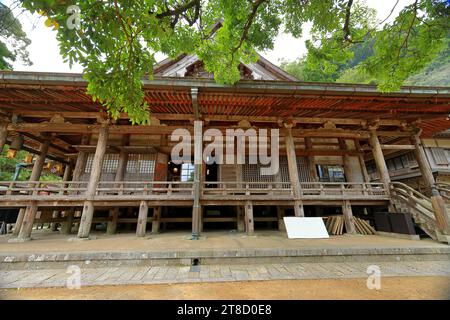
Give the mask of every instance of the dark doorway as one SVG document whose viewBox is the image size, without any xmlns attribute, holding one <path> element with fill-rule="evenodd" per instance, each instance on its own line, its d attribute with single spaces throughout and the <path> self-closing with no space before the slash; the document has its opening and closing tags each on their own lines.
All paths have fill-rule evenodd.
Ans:
<svg viewBox="0 0 450 320">
<path fill-rule="evenodd" d="M 216 163 L 212 163 L 214 164 L 210 164 L 206 165 L 205 181 L 208 182 L 217 182 L 218 180 L 218 167 Z M 213 184 L 206 184 L 206 187 L 210 188 L 214 188 L 217 187 L 217 184 Z"/>
</svg>

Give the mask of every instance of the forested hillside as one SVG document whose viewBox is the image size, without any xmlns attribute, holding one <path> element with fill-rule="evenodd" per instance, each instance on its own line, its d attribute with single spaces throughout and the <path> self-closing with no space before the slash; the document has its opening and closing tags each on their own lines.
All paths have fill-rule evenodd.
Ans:
<svg viewBox="0 0 450 320">
<path fill-rule="evenodd" d="M 322 64 L 329 67 L 322 67 L 315 65 L 313 69 L 307 62 L 306 56 L 294 61 L 282 61 L 281 67 L 302 81 L 323 82 L 354 83 L 373 84 L 377 84 L 376 80 L 368 75 L 365 71 L 364 65 L 364 61 L 372 55 L 373 51 L 370 43 L 353 47 L 354 57 L 344 64 L 329 62 Z M 405 85 L 430 86 L 450 86 L 450 38 L 449 38 L 445 49 L 429 64 L 420 72 L 411 76 L 405 81 Z M 329 65 L 336 66 L 330 69 Z"/>
</svg>

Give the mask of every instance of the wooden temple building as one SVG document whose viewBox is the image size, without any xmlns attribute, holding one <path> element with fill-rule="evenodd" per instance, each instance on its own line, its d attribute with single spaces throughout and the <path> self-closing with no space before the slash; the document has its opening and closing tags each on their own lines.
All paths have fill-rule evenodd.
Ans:
<svg viewBox="0 0 450 320">
<path fill-rule="evenodd" d="M 19 211 L 13 234 L 20 241 L 30 239 L 35 223 L 51 222 L 65 233 L 77 233 L 78 238 L 88 238 L 92 229 L 100 225 L 106 226 L 105 231 L 112 234 L 135 225 L 136 236 L 159 232 L 161 227 L 188 226 L 195 238 L 212 228 L 233 229 L 250 234 L 271 223 L 277 228 L 283 228 L 283 215 L 321 216 L 332 210 L 342 213 L 347 233 L 355 233 L 354 215 L 362 210 L 388 210 L 393 214 L 407 210 L 412 214 L 417 224 L 435 240 L 448 241 L 450 233 L 450 217 L 447 205 L 449 190 L 444 184 L 437 185 L 422 142 L 450 128 L 450 88 L 404 87 L 397 92 L 380 93 L 375 86 L 300 82 L 262 57 L 255 64 L 240 64 L 242 80 L 234 86 L 217 84 L 195 56 L 183 55 L 174 60 L 167 59 L 156 66 L 154 80 L 142 80 L 151 115 L 151 123 L 147 125 L 132 125 L 125 113 L 116 120 L 109 119 L 104 109 L 86 94 L 86 83 L 80 74 L 21 72 L 0 72 L 0 149 L 9 144 L 12 149 L 24 149 L 35 155 L 30 181 L 1 181 L 0 196 L 0 209 L 15 208 Z M 200 159 L 206 142 L 195 138 L 192 143 L 193 157 L 182 164 L 173 163 L 170 156 L 172 148 L 177 143 L 170 138 L 175 129 L 184 128 L 193 133 L 194 121 L 201 121 L 204 129 L 279 129 L 279 171 L 272 175 L 262 175 L 260 169 L 264 164 L 198 164 L 193 160 Z M 420 192 L 391 178 L 386 158 L 397 152 L 410 154 L 425 184 Z M 49 160 L 62 164 L 65 170 L 62 181 L 39 182 L 44 163 Z"/>
</svg>

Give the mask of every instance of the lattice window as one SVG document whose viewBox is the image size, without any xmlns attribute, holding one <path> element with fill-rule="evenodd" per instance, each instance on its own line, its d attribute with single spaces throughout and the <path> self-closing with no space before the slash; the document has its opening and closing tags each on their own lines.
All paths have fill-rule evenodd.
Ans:
<svg viewBox="0 0 450 320">
<path fill-rule="evenodd" d="M 145 174 L 154 173 L 155 169 L 155 154 L 129 154 L 126 169 L 126 173 L 133 174 Z"/>
<path fill-rule="evenodd" d="M 119 154 L 106 154 L 103 161 L 102 169 L 102 173 L 115 173 L 117 172 L 118 164 Z"/>
<path fill-rule="evenodd" d="M 262 175 L 260 170 L 262 166 L 259 164 L 243 164 L 242 167 L 242 177 L 244 182 L 274 182 L 276 176 L 274 175 Z M 268 186 L 269 185 L 261 184 L 251 184 L 250 187 L 253 188 L 267 188 Z M 248 163 L 248 158 L 247 161 Z"/>
<path fill-rule="evenodd" d="M 445 150 L 446 149 L 440 148 L 431 148 L 432 154 L 435 161 L 437 165 L 448 165 L 449 163 Z"/>
<path fill-rule="evenodd" d="M 106 154 L 103 161 L 102 168 L 102 173 L 116 173 L 117 171 L 119 154 Z M 87 161 L 86 159 L 85 173 L 91 173 L 94 158 L 95 154 L 88 154 Z"/>
<path fill-rule="evenodd" d="M 139 173 L 143 174 L 154 173 L 155 169 L 155 154 L 141 154 L 139 158 Z"/>
<path fill-rule="evenodd" d="M 88 154 L 85 167 L 85 173 L 90 173 L 91 171 L 92 166 L 94 157 L 94 154 Z"/>
<path fill-rule="evenodd" d="M 184 163 L 182 164 L 181 173 L 181 180 L 182 182 L 193 181 L 194 179 L 194 165 L 191 163 Z"/>
<path fill-rule="evenodd" d="M 301 182 L 313 182 L 313 178 L 311 176 L 311 172 L 309 163 L 307 157 L 297 157 L 297 166 L 299 178 L 300 183 Z"/>
</svg>

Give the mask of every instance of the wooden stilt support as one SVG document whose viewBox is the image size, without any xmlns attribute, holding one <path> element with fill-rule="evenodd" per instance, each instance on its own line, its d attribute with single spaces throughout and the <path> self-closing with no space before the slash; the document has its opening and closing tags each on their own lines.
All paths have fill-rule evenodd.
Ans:
<svg viewBox="0 0 450 320">
<path fill-rule="evenodd" d="M 154 207 L 153 211 L 152 228 L 152 233 L 155 234 L 159 233 L 160 228 L 161 212 L 161 208 L 159 205 L 158 207 Z"/>
<path fill-rule="evenodd" d="M 73 208 L 70 209 L 66 210 L 65 211 L 64 213 L 66 220 L 62 223 L 61 228 L 61 233 L 66 234 L 70 234 L 72 229 L 74 214 L 75 213 Z"/>
<path fill-rule="evenodd" d="M 205 209 L 202 205 L 200 208 L 199 225 L 199 233 L 202 233 L 203 232 L 204 222 L 203 217 L 204 219 L 204 213 Z"/>
<path fill-rule="evenodd" d="M 13 231 L 13 236 L 17 236 L 19 233 L 24 217 L 26 208 L 21 208 L 19 211 Z"/>
<path fill-rule="evenodd" d="M 146 201 L 141 201 L 139 210 L 138 223 L 137 221 L 136 236 L 139 237 L 143 237 L 146 235 L 146 231 L 148 212 L 148 205 Z"/>
<path fill-rule="evenodd" d="M 296 217 L 304 217 L 304 211 L 303 202 L 301 201 L 294 201 L 294 213 Z"/>
<path fill-rule="evenodd" d="M 99 134 L 96 151 L 94 157 L 92 165 L 91 174 L 89 182 L 87 189 L 86 194 L 88 200 L 84 203 L 82 216 L 80 222 L 78 233 L 78 238 L 88 238 L 90 232 L 94 211 L 94 207 L 93 203 L 90 199 L 94 197 L 101 175 L 101 171 L 104 157 L 107 145 L 108 137 L 108 128 L 105 126 L 99 130 Z"/>
<path fill-rule="evenodd" d="M 107 229 L 106 233 L 109 234 L 115 234 L 117 229 L 117 224 L 120 210 L 119 207 L 115 207 L 109 211 L 109 218 L 111 219 L 107 224 Z"/>
<path fill-rule="evenodd" d="M 248 235 L 253 235 L 254 233 L 254 227 L 253 208 L 253 204 L 249 201 L 248 201 L 245 206 L 245 226 L 247 234 Z"/>
<path fill-rule="evenodd" d="M 342 210 L 345 224 L 346 232 L 350 234 L 354 234 L 356 233 L 354 217 L 353 216 L 352 209 L 350 201 L 344 201 L 344 202 L 342 206 Z"/>
<path fill-rule="evenodd" d="M 37 202 L 33 202 L 31 205 L 27 206 L 21 226 L 18 234 L 18 238 L 22 240 L 26 240 L 30 239 L 35 217 L 37 210 Z M 50 139 L 46 139 L 40 146 L 40 155 L 36 158 L 30 178 L 30 181 L 39 181 L 40 177 L 50 144 Z M 33 194 L 37 194 L 37 192 L 33 190 Z M 32 187 L 36 186 L 30 184 L 31 188 Z"/>
<path fill-rule="evenodd" d="M 278 223 L 278 227 L 279 231 L 284 231 L 286 230 L 283 218 L 285 215 L 284 208 L 280 206 L 277 206 L 277 211 Z"/>
<path fill-rule="evenodd" d="M 237 228 L 238 232 L 244 232 L 245 230 L 245 215 L 244 211 L 245 211 L 243 207 L 241 206 L 237 206 Z"/>
</svg>

